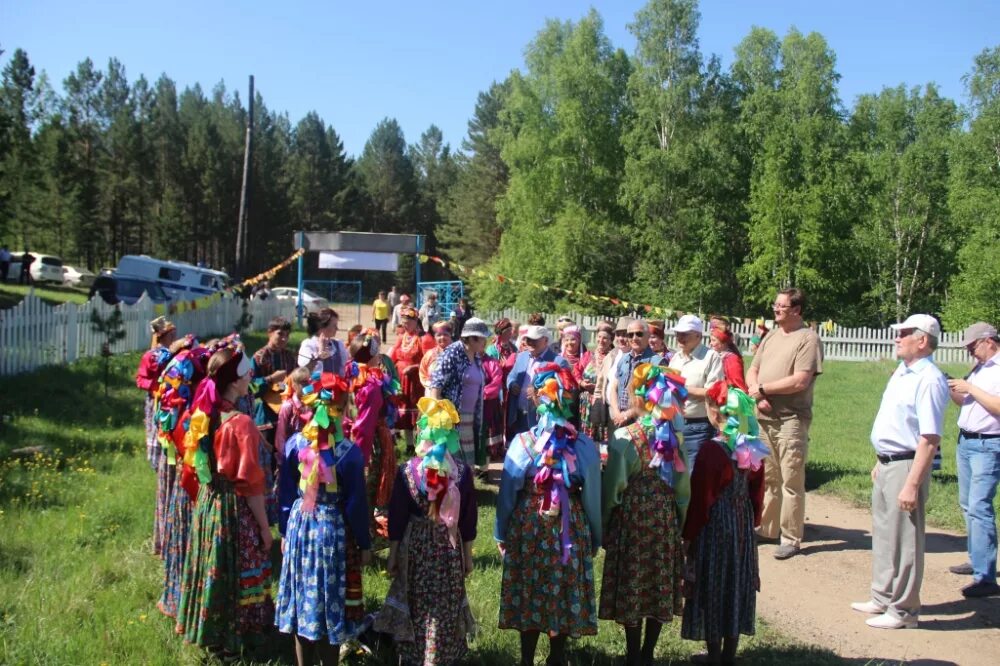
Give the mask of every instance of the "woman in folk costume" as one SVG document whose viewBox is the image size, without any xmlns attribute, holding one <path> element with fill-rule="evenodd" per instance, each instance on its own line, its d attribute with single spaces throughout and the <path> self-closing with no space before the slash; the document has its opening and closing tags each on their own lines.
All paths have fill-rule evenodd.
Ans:
<svg viewBox="0 0 1000 666">
<path fill-rule="evenodd" d="M 284 448 L 285 444 L 291 436 L 300 431 L 303 424 L 300 417 L 304 409 L 300 399 L 301 389 L 311 381 L 311 371 L 305 367 L 298 367 L 289 374 L 285 384 L 286 388 L 282 395 L 282 402 L 275 427 L 275 455 L 277 475 L 276 484 L 280 484 L 280 472 L 284 459 Z"/>
<path fill-rule="evenodd" d="M 280 632 L 294 635 L 297 665 L 312 663 L 315 652 L 322 664 L 336 664 L 339 657 L 339 645 L 355 636 L 364 615 L 360 568 L 351 569 L 349 551 L 360 547 L 359 562 L 370 561 L 369 514 L 364 481 L 364 457 L 360 448 L 344 436 L 341 420 L 350 385 L 346 378 L 317 370 L 302 391 L 303 419 L 308 422 L 286 442 L 281 480 L 280 501 L 287 523 L 284 527 L 283 555 L 277 606 L 276 624 Z"/>
<path fill-rule="evenodd" d="M 591 439 L 577 432 L 572 425 L 576 384 L 570 371 L 554 363 L 538 365 L 533 381 L 539 419 L 536 427 L 515 436 L 509 444 L 497 501 L 495 537 L 503 559 L 499 628 L 519 630 L 522 666 L 532 665 L 540 632 L 549 635 L 551 651 L 546 664 L 565 665 L 566 637 L 597 634 L 593 565 L 593 558 L 601 544 L 600 460 L 598 450 Z"/>
<path fill-rule="evenodd" d="M 151 340 L 150 349 L 142 355 L 135 379 L 137 387 L 146 393 L 144 406 L 146 442 L 146 456 L 151 467 L 157 474 L 157 496 L 154 513 L 153 550 L 156 555 L 162 555 L 163 541 L 163 529 L 170 488 L 169 479 L 165 478 L 168 471 L 165 465 L 161 465 L 160 445 L 157 440 L 156 413 L 156 394 L 159 388 L 159 377 L 172 355 L 169 348 L 176 340 L 176 328 L 174 324 L 163 317 L 159 317 L 150 322 Z"/>
<path fill-rule="evenodd" d="M 749 390 L 745 380 L 744 363 L 742 354 L 735 342 L 732 332 L 722 327 L 711 328 L 709 339 L 709 347 L 719 353 L 722 358 L 722 362 L 725 380 L 729 386 L 733 386 L 745 392 Z"/>
<path fill-rule="evenodd" d="M 453 341 L 453 336 L 451 322 L 450 320 L 441 320 L 432 324 L 432 329 L 435 342 L 435 347 L 424 354 L 420 362 L 419 369 L 419 375 L 420 381 L 425 391 L 429 387 L 432 375 L 437 366 L 437 362 L 440 355 Z"/>
<path fill-rule="evenodd" d="M 188 335 L 187 347 L 176 352 L 161 374 L 157 415 L 158 437 L 172 484 L 164 527 L 164 542 L 163 549 L 164 569 L 163 590 L 157 608 L 168 617 L 176 617 L 184 562 L 188 548 L 193 500 L 184 489 L 182 469 L 185 436 L 188 428 L 194 396 L 200 382 L 204 377 L 210 352 Z"/>
<path fill-rule="evenodd" d="M 568 363 L 578 384 L 582 381 L 584 372 L 591 359 L 591 352 L 583 348 L 581 329 L 574 324 L 569 324 L 562 329 L 561 338 L 561 354 Z"/>
<path fill-rule="evenodd" d="M 450 401 L 424 397 L 419 404 L 421 416 L 418 422 L 417 455 L 400 467 L 394 484 L 389 516 L 390 549 L 388 570 L 393 579 L 386 602 L 375 621 L 375 630 L 394 636 L 402 664 L 432 666 L 455 663 L 467 653 L 466 637 L 473 629 L 474 624 L 465 591 L 464 579 L 473 571 L 472 544 L 476 537 L 477 506 L 471 467 L 459 457 L 458 412 Z"/>
<path fill-rule="evenodd" d="M 754 528 L 760 522 L 764 490 L 763 460 L 770 452 L 760 439 L 754 400 L 741 389 L 718 382 L 709 389 L 708 398 L 721 405 L 721 413 L 726 420 L 718 437 L 706 443 L 699 453 L 696 467 L 691 479 L 691 500 L 684 528 L 684 538 L 688 543 L 688 566 L 685 576 L 686 602 L 680 634 L 685 639 L 706 641 L 708 652 L 694 660 L 701 663 L 726 664 L 734 662 L 740 634 L 754 635 L 756 598 L 760 585 Z"/>
<path fill-rule="evenodd" d="M 594 348 L 583 371 L 580 386 L 580 421 L 583 431 L 596 442 L 601 443 L 608 439 L 608 413 L 604 398 L 598 390 L 598 379 L 606 357 L 614 352 L 614 327 L 610 322 L 602 322 L 598 323 Z"/>
<path fill-rule="evenodd" d="M 419 380 L 419 368 L 424 352 L 419 331 L 419 316 L 416 309 L 408 306 L 400 309 L 400 317 L 403 329 L 398 335 L 395 343 L 389 355 L 395 366 L 401 382 L 401 392 L 397 402 L 399 409 L 399 417 L 395 427 L 405 432 L 407 451 L 413 448 L 413 430 L 417 413 L 417 403 L 424 394 L 424 389 Z"/>
<path fill-rule="evenodd" d="M 265 509 L 265 477 L 259 462 L 262 448 L 267 446 L 250 416 L 237 410 L 234 402 L 247 394 L 251 377 L 251 362 L 237 337 L 224 340 L 208 362 L 208 375 L 199 385 L 185 441 L 185 466 L 194 469 L 199 492 L 192 517 L 189 549 L 184 565 L 176 627 L 187 642 L 207 647 L 227 658 L 234 656 L 249 636 L 265 631 L 273 622 L 273 607 L 270 591 L 272 537 Z"/>
<path fill-rule="evenodd" d="M 687 396 L 683 378 L 658 365 L 643 363 L 635 368 L 631 381 L 633 407 L 639 416 L 636 422 L 613 432 L 608 445 L 608 458 L 603 480 L 603 514 L 606 552 L 599 617 L 624 625 L 626 638 L 626 664 L 633 666 L 652 664 L 654 652 L 662 626 L 682 611 L 682 578 L 684 559 L 681 531 L 690 494 L 690 483 L 683 443 L 683 403 Z"/>
<path fill-rule="evenodd" d="M 367 329 L 358 334 L 350 344 L 349 351 L 352 362 L 345 371 L 350 382 L 356 417 L 348 424 L 351 439 L 361 450 L 365 460 L 368 505 L 372 512 L 372 528 L 383 537 L 387 536 L 387 512 L 397 465 L 394 440 L 388 423 L 389 419 L 395 419 L 395 407 L 393 400 L 400 390 L 399 382 L 381 368 L 380 340 L 375 329 Z"/>
</svg>

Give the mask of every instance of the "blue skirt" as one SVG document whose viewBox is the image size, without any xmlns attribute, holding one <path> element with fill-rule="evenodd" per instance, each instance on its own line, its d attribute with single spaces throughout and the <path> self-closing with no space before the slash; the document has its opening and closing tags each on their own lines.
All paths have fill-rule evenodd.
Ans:
<svg viewBox="0 0 1000 666">
<path fill-rule="evenodd" d="M 285 535 L 285 552 L 283 557 L 277 602 L 276 625 L 281 633 L 296 634 L 310 641 L 325 640 L 332 644 L 341 644 L 355 635 L 357 627 L 345 617 L 345 602 L 347 582 L 346 569 L 346 554 L 347 536 L 344 519 L 337 504 L 317 504 L 314 512 L 309 516 L 301 512 L 302 499 L 298 499 L 292 506 Z"/>
</svg>

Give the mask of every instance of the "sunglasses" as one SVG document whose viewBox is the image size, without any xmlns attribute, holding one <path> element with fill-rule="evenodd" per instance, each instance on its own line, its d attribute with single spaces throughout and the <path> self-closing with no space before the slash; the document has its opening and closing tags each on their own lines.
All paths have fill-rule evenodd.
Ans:
<svg viewBox="0 0 1000 666">
<path fill-rule="evenodd" d="M 626 334 L 628 338 L 641 338 L 645 337 L 645 333 L 640 331 L 637 332 L 635 331 L 631 332 L 629 332 Z"/>
</svg>

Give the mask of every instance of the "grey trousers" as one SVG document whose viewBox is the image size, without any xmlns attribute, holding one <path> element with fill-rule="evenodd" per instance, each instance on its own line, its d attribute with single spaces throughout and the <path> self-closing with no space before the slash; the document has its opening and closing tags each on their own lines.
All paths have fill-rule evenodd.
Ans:
<svg viewBox="0 0 1000 666">
<path fill-rule="evenodd" d="M 914 460 L 904 460 L 880 464 L 872 493 L 872 543 L 873 563 L 871 597 L 873 601 L 886 607 L 889 614 L 903 620 L 918 617 L 920 608 L 920 594 L 924 565 L 925 543 L 925 509 L 929 488 L 929 474 L 919 488 L 916 508 L 911 512 L 900 510 L 897 497 L 903 488 Z"/>
</svg>

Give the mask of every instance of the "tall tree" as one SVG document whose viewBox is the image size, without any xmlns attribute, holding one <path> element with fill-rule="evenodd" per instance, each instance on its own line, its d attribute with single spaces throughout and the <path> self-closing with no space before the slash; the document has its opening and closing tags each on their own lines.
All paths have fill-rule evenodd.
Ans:
<svg viewBox="0 0 1000 666">
<path fill-rule="evenodd" d="M 973 70 L 964 78 L 969 102 L 969 131 L 958 137 L 951 162 L 949 205 L 955 229 L 960 231 L 964 242 L 959 254 L 959 272 L 953 276 L 944 315 L 944 323 L 953 328 L 963 327 L 977 320 L 1000 322 L 1000 301 L 996 298 L 1000 290 L 1000 45 L 983 51 L 975 57 Z"/>
<path fill-rule="evenodd" d="M 0 235 L 5 235 L 8 228 L 20 242 L 26 245 L 31 242 L 31 230 L 36 227 L 39 220 L 38 213 L 34 205 L 39 177 L 37 159 L 31 141 L 32 109 L 35 93 L 35 69 L 31 64 L 25 51 L 17 48 L 2 73 L 2 86 L 0 90 Z"/>
<path fill-rule="evenodd" d="M 95 269 L 105 253 L 102 241 L 104 228 L 101 222 L 101 185 L 99 171 L 99 162 L 103 141 L 102 113 L 105 108 L 101 92 L 102 73 L 95 68 L 93 62 L 88 58 L 78 64 L 77 69 L 64 80 L 65 100 L 73 166 L 74 191 L 76 199 L 74 209 L 77 220 L 75 227 L 75 245 L 88 269 Z"/>
</svg>

